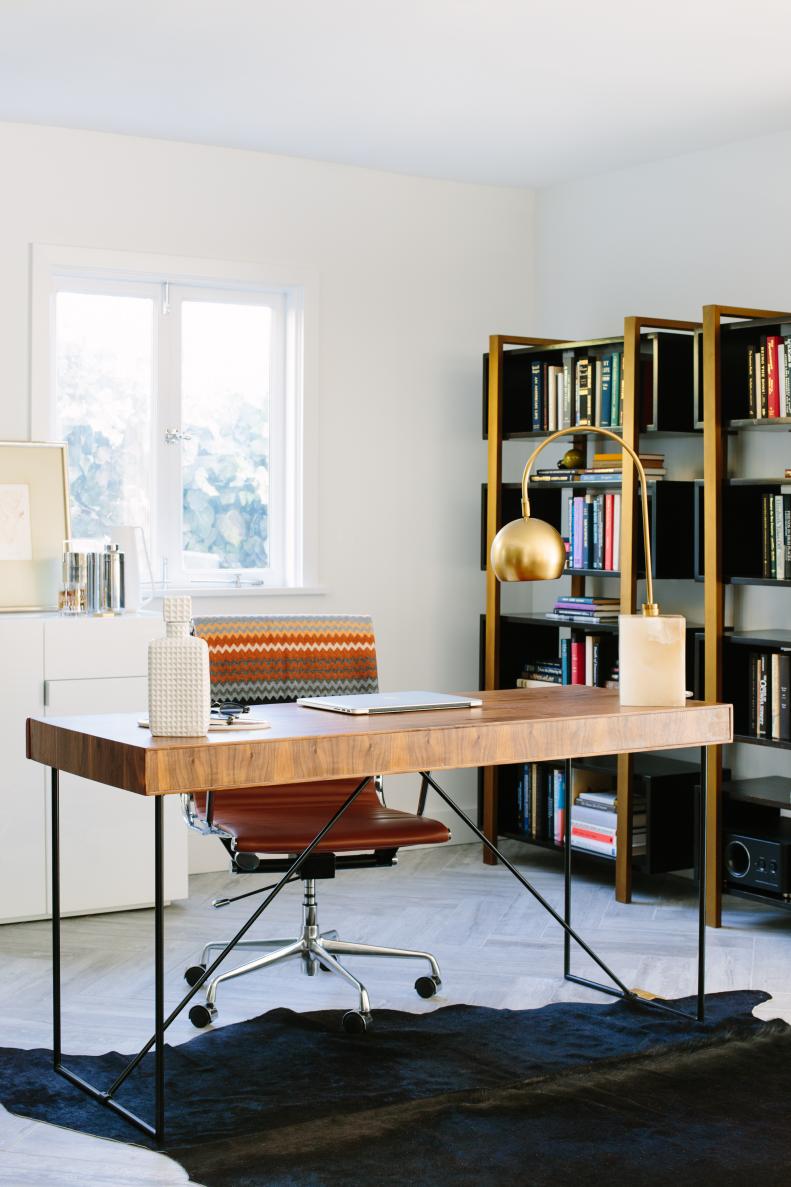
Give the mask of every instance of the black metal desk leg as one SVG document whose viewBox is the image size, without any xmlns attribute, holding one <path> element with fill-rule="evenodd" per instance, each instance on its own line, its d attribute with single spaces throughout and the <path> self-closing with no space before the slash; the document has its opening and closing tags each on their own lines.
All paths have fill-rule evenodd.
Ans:
<svg viewBox="0 0 791 1187">
<path fill-rule="evenodd" d="M 164 1139 L 165 1113 L 164 1096 L 164 1052 L 165 1038 L 164 1015 L 164 875 L 163 834 L 163 796 L 156 796 L 154 805 L 155 815 L 154 835 L 155 855 L 155 1078 L 155 1117 L 154 1126 L 156 1139 L 161 1143 Z"/>
<path fill-rule="evenodd" d="M 701 1023 L 705 1019 L 705 967 L 706 919 L 707 808 L 708 793 L 707 766 L 708 748 L 703 746 L 700 752 L 700 775 L 697 859 L 698 869 L 699 911 L 698 930 L 698 969 L 697 1018 Z"/>
<path fill-rule="evenodd" d="M 571 852 L 571 845 L 572 765 L 570 760 L 566 760 L 564 766 L 565 788 L 564 819 L 564 918 L 568 928 L 571 924 L 571 891 L 572 887 Z M 571 970 L 571 936 L 567 929 L 564 933 L 564 977 L 568 976 Z"/>
<path fill-rule="evenodd" d="M 61 976 L 60 943 L 60 862 L 59 847 L 60 839 L 59 816 L 59 771 L 55 768 L 51 769 L 51 892 L 52 914 L 52 960 L 53 1038 L 53 1064 L 57 1071 L 61 1061 Z"/>
</svg>

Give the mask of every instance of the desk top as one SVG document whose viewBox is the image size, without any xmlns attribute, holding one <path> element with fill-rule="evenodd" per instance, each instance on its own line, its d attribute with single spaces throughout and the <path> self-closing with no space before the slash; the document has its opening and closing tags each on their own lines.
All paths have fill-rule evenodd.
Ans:
<svg viewBox="0 0 791 1187">
<path fill-rule="evenodd" d="M 367 716 L 349 716 L 284 704 L 261 707 L 270 727 L 266 730 L 210 734 L 204 738 L 155 738 L 137 725 L 137 714 L 29 718 L 27 724 L 27 757 L 51 767 L 143 795 L 225 789 L 369 775 L 452 769 L 726 743 L 732 740 L 732 706 L 691 701 L 679 708 L 621 707 L 617 691 L 574 686 L 543 690 L 534 688 L 474 693 L 483 699 L 482 707 Z"/>
</svg>

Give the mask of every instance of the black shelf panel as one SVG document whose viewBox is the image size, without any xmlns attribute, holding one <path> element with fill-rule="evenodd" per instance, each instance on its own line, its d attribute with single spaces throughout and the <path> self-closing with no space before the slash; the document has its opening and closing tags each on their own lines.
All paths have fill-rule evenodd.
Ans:
<svg viewBox="0 0 791 1187">
<path fill-rule="evenodd" d="M 767 477 L 763 478 L 730 478 L 726 480 L 726 485 L 730 487 L 748 487 L 771 488 L 775 486 L 787 485 L 791 486 L 791 478 L 777 477 Z"/>
<path fill-rule="evenodd" d="M 759 737 L 753 735 L 734 732 L 733 741 L 735 743 L 747 744 L 763 746 L 783 750 L 791 750 L 791 741 Z"/>
<path fill-rule="evenodd" d="M 782 588 L 786 588 L 791 586 L 791 580 L 772 578 L 749 577 L 737 576 L 732 576 L 724 579 L 725 583 L 736 585 L 744 585 L 767 586 Z"/>
<path fill-rule="evenodd" d="M 535 838 L 531 835 L 523 832 L 499 831 L 498 836 L 559 853 L 563 853 L 565 846 L 549 841 Z M 591 858 L 596 861 L 614 865 L 616 858 L 608 855 L 594 852 L 572 846 L 572 856 L 574 860 L 578 857 Z M 643 855 L 639 854 L 634 856 L 634 864 L 639 865 Z"/>
<path fill-rule="evenodd" d="M 573 568 L 567 567 L 564 571 L 564 575 L 576 576 L 606 577 L 611 578 L 620 578 L 620 571 L 591 568 Z"/>
<path fill-rule="evenodd" d="M 547 627 L 576 630 L 585 633 L 597 634 L 602 632 L 617 633 L 618 629 L 617 622 L 598 623 L 564 622 L 547 618 L 543 615 L 513 614 L 501 614 L 500 619 L 501 623 L 518 626 Z"/>
<path fill-rule="evenodd" d="M 791 629 L 762 629 L 749 631 L 728 631 L 723 637 L 724 642 L 734 645 L 743 645 L 758 648 L 782 649 L 791 648 Z"/>
<path fill-rule="evenodd" d="M 726 422 L 726 427 L 729 431 L 781 429 L 785 431 L 791 431 L 791 418 L 787 417 L 770 418 L 764 417 L 756 419 L 750 417 L 733 419 Z"/>
<path fill-rule="evenodd" d="M 770 776 L 750 779 L 723 782 L 722 789 L 724 796 L 734 803 L 743 803 L 778 809 L 791 809 L 791 779 L 780 776 Z"/>
<path fill-rule="evenodd" d="M 723 887 L 723 893 L 733 897 L 760 903 L 791 912 L 791 902 L 786 900 L 781 895 L 773 895 L 767 892 L 756 891 L 737 888 L 728 883 Z"/>
</svg>

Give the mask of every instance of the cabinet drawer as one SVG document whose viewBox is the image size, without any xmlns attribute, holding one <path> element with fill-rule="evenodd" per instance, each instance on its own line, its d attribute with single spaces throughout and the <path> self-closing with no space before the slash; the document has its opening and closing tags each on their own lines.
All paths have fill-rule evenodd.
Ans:
<svg viewBox="0 0 791 1187">
<path fill-rule="evenodd" d="M 44 681 L 44 700 L 47 716 L 62 716 L 80 714 L 139 712 L 142 716 L 147 710 L 147 676 L 128 676 L 112 678 L 50 679 Z"/>
<path fill-rule="evenodd" d="M 164 623 L 157 617 L 122 617 L 115 618 L 56 618 L 44 622 L 44 680 L 87 679 L 109 677 L 145 676 L 147 671 L 147 650 L 149 641 L 164 634 Z"/>
</svg>

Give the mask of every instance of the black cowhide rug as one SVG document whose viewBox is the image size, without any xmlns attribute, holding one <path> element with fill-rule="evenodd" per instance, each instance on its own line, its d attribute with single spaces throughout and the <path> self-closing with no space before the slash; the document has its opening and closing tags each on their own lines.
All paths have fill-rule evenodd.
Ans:
<svg viewBox="0 0 791 1187">
<path fill-rule="evenodd" d="M 791 1185 L 791 1027 L 780 1021 L 761 1022 L 750 1012 L 767 994 L 744 991 L 709 996 L 707 1024 L 700 1026 L 629 1004 L 559 1004 L 519 1011 L 453 1005 L 422 1015 L 379 1010 L 372 1030 L 362 1038 L 344 1036 L 337 1011 L 297 1013 L 284 1009 L 198 1035 L 187 1044 L 167 1049 L 168 1134 L 162 1150 L 185 1167 L 193 1180 L 208 1187 L 347 1187 L 352 1184 L 484 1185 L 488 1184 L 709 1187 L 713 1185 L 777 1187 Z M 105 1137 L 147 1143 L 123 1122 L 53 1073 L 48 1050 L 0 1049 L 0 1101 L 13 1113 Z M 95 1083 L 108 1084 L 127 1057 L 113 1053 L 95 1057 L 72 1056 L 68 1065 Z M 120 1092 L 120 1102 L 150 1117 L 152 1067 L 149 1059 Z"/>
</svg>

